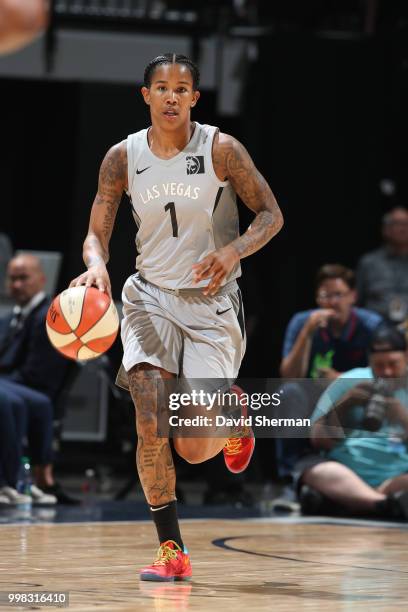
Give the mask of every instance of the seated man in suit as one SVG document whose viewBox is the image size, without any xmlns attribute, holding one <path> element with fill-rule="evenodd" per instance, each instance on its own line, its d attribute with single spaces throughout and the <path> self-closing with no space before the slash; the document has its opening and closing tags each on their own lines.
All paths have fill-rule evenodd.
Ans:
<svg viewBox="0 0 408 612">
<path fill-rule="evenodd" d="M 74 500 L 67 496 L 54 481 L 52 467 L 53 401 L 64 380 L 69 362 L 56 352 L 49 342 L 45 327 L 45 320 L 50 301 L 44 292 L 45 278 L 39 259 L 31 254 L 20 254 L 10 260 L 7 271 L 7 289 L 16 304 L 10 315 L 0 320 L 0 391 L 12 400 L 25 402 L 27 409 L 27 434 L 36 483 L 46 493 L 53 495 L 62 503 L 72 503 Z"/>
</svg>

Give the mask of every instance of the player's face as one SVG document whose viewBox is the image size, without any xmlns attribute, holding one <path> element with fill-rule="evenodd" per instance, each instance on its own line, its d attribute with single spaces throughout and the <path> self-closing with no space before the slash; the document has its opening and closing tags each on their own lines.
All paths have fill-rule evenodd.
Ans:
<svg viewBox="0 0 408 612">
<path fill-rule="evenodd" d="M 153 121 L 161 127 L 166 130 L 178 128 L 185 123 L 190 120 L 190 116 L 191 108 L 194 107 L 199 97 L 199 92 L 193 90 L 193 80 L 189 68 L 181 64 L 165 64 L 157 67 L 152 76 L 150 88 L 142 87 L 142 93 L 145 101 L 150 107 L 151 116 Z"/>
<path fill-rule="evenodd" d="M 320 308 L 330 309 L 334 310 L 335 314 L 332 318 L 343 323 L 349 318 L 351 308 L 354 303 L 356 298 L 355 291 L 351 289 L 342 279 L 327 279 L 319 287 L 316 298 Z"/>
</svg>

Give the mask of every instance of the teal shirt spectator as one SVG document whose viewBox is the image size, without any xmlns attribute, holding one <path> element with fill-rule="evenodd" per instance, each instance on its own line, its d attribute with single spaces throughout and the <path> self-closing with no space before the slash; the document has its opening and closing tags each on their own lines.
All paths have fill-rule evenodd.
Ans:
<svg viewBox="0 0 408 612">
<path fill-rule="evenodd" d="M 365 410 L 364 406 L 354 406 L 349 409 L 344 424 L 346 438 L 340 438 L 338 443 L 329 451 L 324 451 L 324 456 L 329 459 L 337 461 L 347 466 L 371 486 L 376 487 L 386 480 L 408 472 L 408 447 L 407 442 L 403 440 L 404 430 L 400 425 L 387 422 L 386 417 L 380 430 L 376 432 L 369 432 L 361 428 Z M 356 368 L 344 373 L 330 385 L 320 398 L 311 418 L 312 423 L 329 413 L 344 394 L 355 386 L 365 381 L 374 379 L 372 368 Z M 405 387 L 394 392 L 394 397 L 400 401 L 408 412 L 408 389 Z"/>
</svg>

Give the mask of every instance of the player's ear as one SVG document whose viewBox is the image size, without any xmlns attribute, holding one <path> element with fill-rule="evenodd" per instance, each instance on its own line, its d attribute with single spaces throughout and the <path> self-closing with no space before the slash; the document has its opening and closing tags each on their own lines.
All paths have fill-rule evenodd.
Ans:
<svg viewBox="0 0 408 612">
<path fill-rule="evenodd" d="M 144 86 L 141 88 L 141 92 L 145 102 L 148 105 L 150 105 L 150 89 L 148 89 L 148 88 Z"/>
<path fill-rule="evenodd" d="M 193 97 L 191 105 L 191 107 L 194 107 L 196 104 L 200 96 L 200 92 L 197 90 L 193 92 Z"/>
</svg>

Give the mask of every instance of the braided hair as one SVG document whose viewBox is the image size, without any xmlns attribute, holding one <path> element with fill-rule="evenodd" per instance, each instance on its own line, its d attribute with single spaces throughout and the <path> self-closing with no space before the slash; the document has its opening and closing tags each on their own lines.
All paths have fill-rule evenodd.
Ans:
<svg viewBox="0 0 408 612">
<path fill-rule="evenodd" d="M 144 86 L 150 89 L 152 76 L 157 67 L 164 64 L 181 64 L 186 66 L 190 71 L 193 81 L 193 90 L 197 90 L 199 86 L 200 75 L 199 70 L 196 64 L 186 56 L 180 54 L 170 53 L 166 53 L 156 57 L 146 66 L 144 74 Z"/>
</svg>

